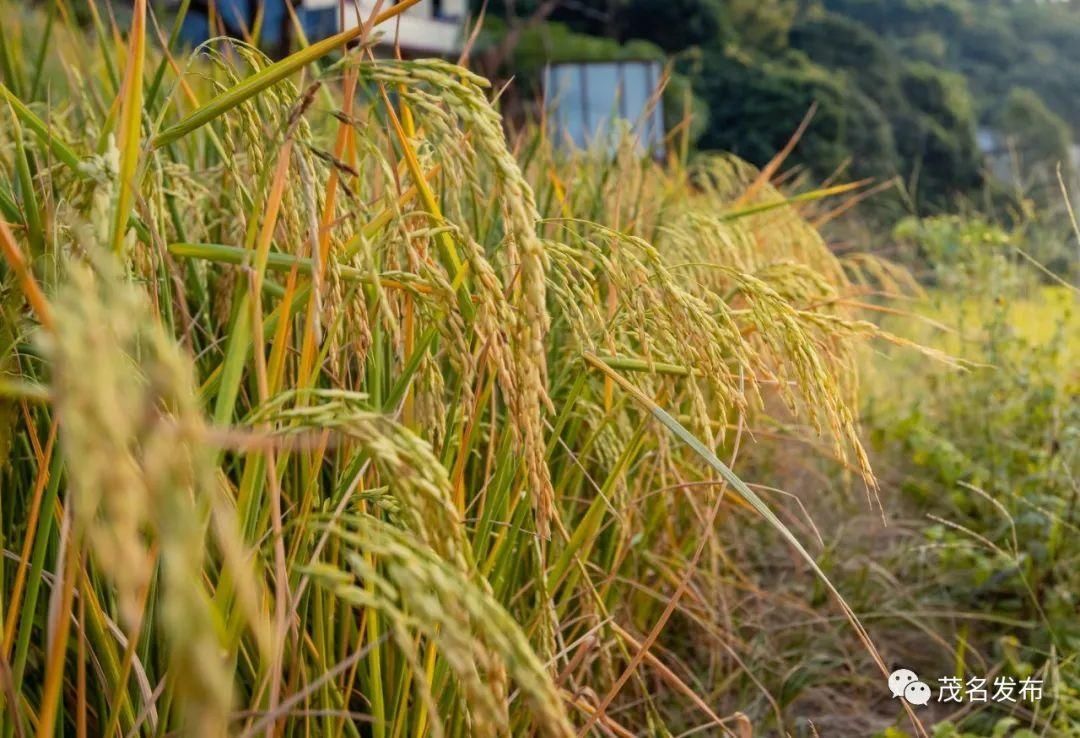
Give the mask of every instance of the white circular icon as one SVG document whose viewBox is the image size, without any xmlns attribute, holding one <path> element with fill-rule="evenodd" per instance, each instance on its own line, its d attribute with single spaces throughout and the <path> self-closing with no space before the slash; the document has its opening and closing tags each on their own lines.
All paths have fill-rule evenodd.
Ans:
<svg viewBox="0 0 1080 738">
<path fill-rule="evenodd" d="M 903 697 L 909 704 L 921 706 L 927 705 L 930 701 L 932 692 L 930 687 L 926 683 L 919 681 L 915 681 L 908 684 L 904 691 Z"/>
<path fill-rule="evenodd" d="M 904 697 L 906 688 L 911 684 L 919 681 L 917 674 L 909 669 L 897 669 L 889 676 L 888 681 L 889 687 L 893 697 Z"/>
</svg>

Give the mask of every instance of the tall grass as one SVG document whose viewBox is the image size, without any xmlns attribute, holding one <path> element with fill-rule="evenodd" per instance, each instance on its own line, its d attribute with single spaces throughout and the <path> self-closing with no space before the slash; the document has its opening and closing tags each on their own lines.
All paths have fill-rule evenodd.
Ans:
<svg viewBox="0 0 1080 738">
<path fill-rule="evenodd" d="M 801 212 L 828 191 L 787 199 L 747 165 L 723 157 L 658 166 L 634 153 L 561 155 L 540 131 L 509 145 L 485 81 L 443 61 L 375 61 L 365 38 L 409 3 L 391 6 L 365 26 L 272 64 L 248 44 L 216 40 L 189 58 L 163 46 L 170 33 L 139 0 L 128 29 L 117 29 L 91 1 L 92 39 L 76 26 L 71 6 L 57 1 L 47 19 L 2 7 L 0 201 L 3 278 L 0 525 L 6 554 L 1 569 L 3 735 L 342 735 L 399 738 L 426 736 L 671 734 L 690 729 L 729 736 L 772 718 L 770 705 L 733 689 L 723 695 L 665 655 L 664 630 L 675 616 L 718 652 L 735 637 L 728 599 L 749 585 L 716 523 L 762 516 L 776 531 L 768 546 L 796 552 L 804 577 L 820 577 L 870 653 L 877 655 L 864 629 L 818 567 L 801 533 L 737 475 L 740 454 L 771 418 L 798 419 L 875 492 L 875 481 L 855 427 L 856 344 L 888 335 L 856 315 L 866 291 L 912 289 L 902 273 L 868 257 L 837 260 Z M 737 657 L 716 663 L 718 683 L 753 677 Z"/>
<path fill-rule="evenodd" d="M 1080 636 L 1075 597 L 1078 585 L 1077 504 L 1080 493 L 1080 374 L 1076 360 L 1080 346 L 1080 291 L 1048 274 L 1026 254 L 1030 242 L 1021 227 L 1011 231 L 978 218 L 940 217 L 901 223 L 895 230 L 901 245 L 927 255 L 936 285 L 924 310 L 926 322 L 905 332 L 974 362 L 963 378 L 936 371 L 914 372 L 908 360 L 897 355 L 868 369 L 866 421 L 887 457 L 906 460 L 885 473 L 920 515 L 919 536 L 898 550 L 893 568 L 907 585 L 899 595 L 928 609 L 944 606 L 977 615 L 955 635 L 955 674 L 971 674 L 989 667 L 1017 677 L 1034 676 L 1054 685 L 1052 699 L 1036 706 L 1037 719 L 992 705 L 956 721 L 959 727 L 939 726 L 943 737 L 991 734 L 1011 722 L 1048 735 L 1072 735 L 1080 721 L 1080 664 L 1076 655 Z M 908 570 L 916 546 L 924 550 L 916 556 L 931 576 Z M 899 376 L 908 377 L 909 394 L 892 390 Z M 948 334 L 932 326 L 948 325 Z"/>
</svg>

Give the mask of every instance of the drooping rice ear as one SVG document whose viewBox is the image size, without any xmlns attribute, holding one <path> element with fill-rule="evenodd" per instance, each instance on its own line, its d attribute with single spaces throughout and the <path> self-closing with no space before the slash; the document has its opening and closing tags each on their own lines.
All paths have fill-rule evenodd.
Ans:
<svg viewBox="0 0 1080 738">
<path fill-rule="evenodd" d="M 69 265 L 67 281 L 55 298 L 56 330 L 41 341 L 53 368 L 53 398 L 61 423 L 61 441 L 70 481 L 68 502 L 74 514 L 75 534 L 90 544 L 94 562 L 114 583 L 124 628 L 137 633 L 141 627 L 143 599 L 159 566 L 161 578 L 159 617 L 169 648 L 170 674 L 192 735 L 228 736 L 228 713 L 231 706 L 232 676 L 224 660 L 214 609 L 204 584 L 207 518 L 215 486 L 212 449 L 207 445 L 206 427 L 195 397 L 190 363 L 154 320 L 143 295 L 117 276 L 112 257 L 100 254 L 94 266 L 76 262 Z"/>
</svg>

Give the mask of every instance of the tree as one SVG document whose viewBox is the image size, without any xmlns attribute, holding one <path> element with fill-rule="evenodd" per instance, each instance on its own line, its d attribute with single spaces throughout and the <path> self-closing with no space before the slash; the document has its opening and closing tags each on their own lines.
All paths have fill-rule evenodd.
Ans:
<svg viewBox="0 0 1080 738">
<path fill-rule="evenodd" d="M 901 62 L 881 37 L 861 23 L 832 13 L 822 12 L 803 17 L 792 29 L 790 35 L 790 47 L 803 51 L 816 63 L 839 73 L 848 74 L 862 92 L 879 104 L 884 110 L 892 110 L 904 104 L 897 70 Z M 843 43 L 837 43 L 837 39 L 843 39 Z"/>
<path fill-rule="evenodd" d="M 995 117 L 996 127 L 1010 140 L 1018 155 L 1022 166 L 1035 166 L 1052 173 L 1059 163 L 1066 168 L 1070 167 L 1069 154 L 1071 138 L 1068 126 L 1062 118 L 1051 111 L 1035 91 L 1025 88 L 1013 88 Z"/>
<path fill-rule="evenodd" d="M 906 164 L 906 173 L 911 180 L 917 173 L 916 192 L 921 206 L 943 207 L 956 195 L 968 194 L 982 184 L 981 159 L 975 140 L 976 123 L 969 92 L 964 77 L 921 62 L 905 65 L 901 78 L 901 87 L 910 107 L 895 118 L 894 123 L 898 153 Z"/>
<path fill-rule="evenodd" d="M 766 53 L 776 53 L 788 47 L 788 36 L 796 15 L 797 7 L 797 0 L 729 0 L 724 3 L 726 11 L 726 20 L 732 30 L 732 34 L 743 48 Z"/>
<path fill-rule="evenodd" d="M 727 21 L 724 4 L 721 0 L 625 0 L 618 14 L 620 21 L 619 34 L 624 39 L 641 39 L 653 42 L 668 52 L 676 52 L 695 45 L 717 44 L 728 38 L 732 31 L 731 24 Z"/>
<path fill-rule="evenodd" d="M 710 109 L 709 125 L 699 142 L 700 147 L 730 151 L 758 165 L 764 164 L 784 146 L 812 104 L 818 103 L 818 111 L 811 126 L 793 155 L 793 161 L 804 163 L 822 178 L 828 176 L 849 161 L 852 176 L 888 177 L 896 172 L 898 163 L 889 121 L 876 104 L 847 81 L 810 62 L 803 54 L 790 53 L 773 63 L 758 63 L 714 50 L 704 56 L 701 72 L 696 79 L 696 89 Z"/>
</svg>

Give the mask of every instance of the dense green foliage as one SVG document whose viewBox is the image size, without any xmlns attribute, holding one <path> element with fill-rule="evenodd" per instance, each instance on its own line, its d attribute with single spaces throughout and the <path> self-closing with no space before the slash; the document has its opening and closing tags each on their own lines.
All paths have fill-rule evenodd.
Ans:
<svg viewBox="0 0 1080 738">
<path fill-rule="evenodd" d="M 619 43 L 645 39 L 671 55 L 675 68 L 689 79 L 709 119 L 698 122 L 700 148 L 736 151 L 760 166 L 788 140 L 812 102 L 819 104 L 817 119 L 793 158 L 822 179 L 848 161 L 852 176 L 899 177 L 907 194 L 880 204 L 895 213 L 898 205 L 921 213 L 945 211 L 960 203 L 1000 201 L 1000 191 L 1015 195 L 1015 183 L 1052 182 L 1059 162 L 1069 171 L 1069 147 L 1080 124 L 1080 101 L 1071 89 L 1080 73 L 1080 15 L 1071 3 L 1008 2 L 1004 0 L 775 0 L 765 2 L 702 0 L 614 0 L 596 4 L 565 3 L 550 17 L 583 35 L 558 47 L 562 54 L 587 45 L 586 37 L 605 37 Z M 993 131 L 1003 150 L 1020 148 L 1019 167 L 986 166 L 975 140 L 979 126 Z M 513 4 L 523 18 L 539 5 L 535 1 Z M 1049 200 L 1046 187 L 1032 193 L 1044 204 Z M 496 14 L 506 6 L 495 2 Z"/>
<path fill-rule="evenodd" d="M 1060 117 L 1050 110 L 1041 97 L 1030 88 L 1016 87 L 1011 90 L 992 119 L 996 128 L 1005 136 L 1013 153 L 1019 160 L 1020 166 L 1034 166 L 1043 173 L 1050 171 L 1061 161 L 1069 166 L 1069 149 L 1072 138 L 1071 129 Z"/>
<path fill-rule="evenodd" d="M 789 53 L 779 61 L 756 63 L 717 52 L 706 53 L 702 66 L 706 71 L 696 81 L 695 90 L 708 104 L 711 120 L 697 144 L 704 148 L 731 151 L 751 161 L 767 162 L 785 143 L 800 120 L 815 102 L 819 107 L 812 130 L 799 151 L 799 160 L 812 162 L 814 171 L 825 177 L 848 165 L 856 176 L 871 176 L 896 169 L 898 163 L 894 134 L 887 118 L 866 94 L 847 85 L 845 81 L 810 63 L 801 54 Z"/>
<path fill-rule="evenodd" d="M 908 219 L 896 227 L 895 238 L 930 268 L 933 288 L 925 313 L 954 331 L 948 335 L 924 325 L 916 335 L 974 363 L 963 375 L 921 367 L 898 354 L 875 364 L 866 414 L 884 458 L 896 459 L 892 481 L 923 519 L 918 525 L 925 547 L 917 567 L 901 564 L 902 578 L 925 587 L 919 596 L 928 608 L 935 602 L 965 611 L 992 612 L 1001 622 L 974 622 L 963 629 L 970 642 L 986 644 L 980 656 L 1006 663 L 1006 670 L 1020 677 L 1057 662 L 1067 675 L 1063 697 L 1074 711 L 1080 704 L 1080 679 L 1075 660 L 1080 650 L 1080 621 L 1076 619 L 1080 564 L 1080 390 L 1080 304 L 1077 291 L 1061 284 L 1045 287 L 1038 272 L 1017 250 L 1029 248 L 1023 233 L 1005 230 L 984 220 L 946 216 L 923 220 Z M 995 736 L 1004 712 L 991 710 L 964 718 L 962 736 Z M 1001 735 L 1027 735 L 1013 721 Z M 962 735 L 943 726 L 936 735 L 955 737 Z M 978 672 L 973 659 L 957 674 Z M 900 381 L 907 391 L 894 392 Z"/>
</svg>

